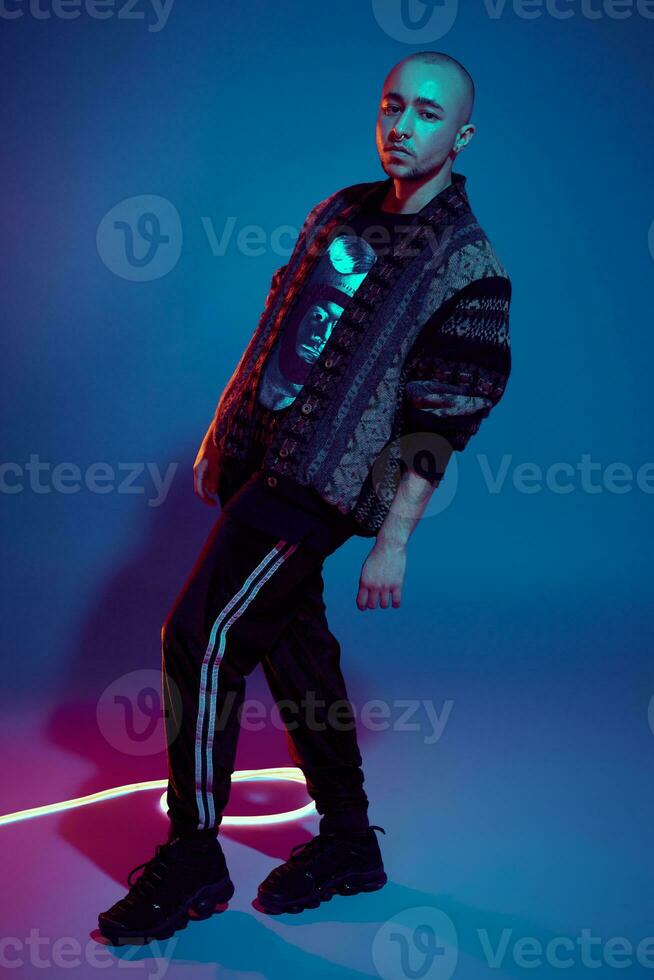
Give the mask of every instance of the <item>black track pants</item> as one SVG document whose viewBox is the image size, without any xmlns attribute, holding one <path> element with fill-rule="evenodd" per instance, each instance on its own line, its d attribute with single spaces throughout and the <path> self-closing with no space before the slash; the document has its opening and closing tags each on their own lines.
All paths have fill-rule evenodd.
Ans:
<svg viewBox="0 0 654 980">
<path fill-rule="evenodd" d="M 168 752 L 168 814 L 173 835 L 215 835 L 228 801 L 248 675 L 260 661 L 286 730 L 291 759 L 304 773 L 308 791 L 322 816 L 321 830 L 337 827 L 359 828 L 368 825 L 366 796 L 354 716 L 340 667 L 340 645 L 328 627 L 323 599 L 322 567 L 326 555 L 302 542 L 292 544 L 247 525 L 224 512 L 219 515 L 181 591 L 168 614 L 162 630 L 162 677 Z"/>
</svg>

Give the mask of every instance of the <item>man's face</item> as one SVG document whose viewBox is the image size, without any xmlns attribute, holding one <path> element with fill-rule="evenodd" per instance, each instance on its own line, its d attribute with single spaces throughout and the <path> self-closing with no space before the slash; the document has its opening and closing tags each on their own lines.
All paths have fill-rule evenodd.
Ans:
<svg viewBox="0 0 654 980">
<path fill-rule="evenodd" d="M 446 66 L 426 64 L 415 61 L 398 66 L 389 74 L 384 83 L 376 127 L 376 144 L 383 170 L 392 178 L 410 180 L 436 174 L 451 153 L 455 139 L 465 121 L 462 117 L 464 109 L 464 93 L 462 84 L 456 72 Z M 408 152 L 393 152 L 392 145 L 400 147 Z"/>
<path fill-rule="evenodd" d="M 295 349 L 298 356 L 309 363 L 315 361 L 320 354 L 330 336 L 334 326 L 344 308 L 331 300 L 325 300 L 311 306 L 303 317 L 299 325 L 296 338 Z"/>
</svg>

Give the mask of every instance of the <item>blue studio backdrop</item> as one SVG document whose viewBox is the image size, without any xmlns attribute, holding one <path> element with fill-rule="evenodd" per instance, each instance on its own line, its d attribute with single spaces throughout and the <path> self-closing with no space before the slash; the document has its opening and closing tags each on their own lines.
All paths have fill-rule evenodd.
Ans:
<svg viewBox="0 0 654 980">
<path fill-rule="evenodd" d="M 7 713 L 96 701 L 115 679 L 134 670 L 160 670 L 160 627 L 217 516 L 193 494 L 193 462 L 222 390 L 255 327 L 274 270 L 286 262 L 308 209 L 340 186 L 384 177 L 374 143 L 375 118 L 383 78 L 392 65 L 413 50 L 444 50 L 464 63 L 476 80 L 475 139 L 457 160 L 474 210 L 512 278 L 511 336 L 513 369 L 503 400 L 452 466 L 410 541 L 402 607 L 362 614 L 355 604 L 359 571 L 373 541 L 353 538 L 326 563 L 326 605 L 355 707 L 378 698 L 391 705 L 391 724 L 361 731 L 372 821 L 396 829 L 396 862 L 414 889 L 439 885 L 457 896 L 442 906 L 454 919 L 463 906 L 511 909 L 531 935 L 576 934 L 585 924 L 604 937 L 626 935 L 635 943 L 651 932 L 654 726 L 650 562 L 654 472 L 650 407 L 654 254 L 654 138 L 651 123 L 652 4 L 595 1 L 416 4 L 412 23 L 401 0 L 190 2 L 93 5 L 7 2 L 0 17 L 0 49 L 9 87 L 3 108 L 4 341 L 2 364 L 2 687 Z M 410 724 L 399 724 L 401 700 L 418 704 Z M 424 839 L 447 841 L 448 848 L 420 852 Z M 427 699 L 443 727 L 429 722 Z M 252 690 L 266 693 L 257 671 Z"/>
</svg>

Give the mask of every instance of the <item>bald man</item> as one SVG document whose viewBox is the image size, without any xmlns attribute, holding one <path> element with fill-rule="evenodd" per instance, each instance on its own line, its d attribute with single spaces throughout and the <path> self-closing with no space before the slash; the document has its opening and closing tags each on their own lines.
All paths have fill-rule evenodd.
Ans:
<svg viewBox="0 0 654 980">
<path fill-rule="evenodd" d="M 465 68 L 455 59 L 443 53 L 418 52 L 403 59 L 391 70 L 384 81 L 376 129 L 376 143 L 382 167 L 394 181 L 381 206 L 386 210 L 402 213 L 418 212 L 437 194 L 450 183 L 453 163 L 460 151 L 469 144 L 475 133 L 475 126 L 470 122 L 475 93 L 473 80 Z"/>
<path fill-rule="evenodd" d="M 346 895 L 382 888 L 387 880 L 374 824 L 370 824 L 355 718 L 340 667 L 340 645 L 328 627 L 323 598 L 322 562 L 354 534 L 376 539 L 359 574 L 356 605 L 362 611 L 400 607 L 409 541 L 454 449 L 461 450 L 500 397 L 510 370 L 508 327 L 510 281 L 470 209 L 462 174 L 452 174 L 452 164 L 473 137 L 474 84 L 464 66 L 439 52 L 417 52 L 397 63 L 383 81 L 375 139 L 386 180 L 353 185 L 333 194 L 310 211 L 288 263 L 275 272 L 259 324 L 222 395 L 194 463 L 195 491 L 204 504 L 223 507 L 162 629 L 163 692 L 168 740 L 168 840 L 156 848 L 120 901 L 98 917 L 102 934 L 121 944 L 169 937 L 192 916 L 206 918 L 235 891 L 217 835 L 230 790 L 247 675 L 260 663 L 287 730 L 289 750 L 321 817 L 318 835 L 293 847 L 287 861 L 272 870 L 258 888 L 257 907 L 270 915 L 316 907 L 335 893 Z M 392 454 L 400 442 L 414 435 L 436 435 L 447 448 L 430 474 Z M 326 247 L 312 251 L 307 242 L 312 224 Z"/>
</svg>

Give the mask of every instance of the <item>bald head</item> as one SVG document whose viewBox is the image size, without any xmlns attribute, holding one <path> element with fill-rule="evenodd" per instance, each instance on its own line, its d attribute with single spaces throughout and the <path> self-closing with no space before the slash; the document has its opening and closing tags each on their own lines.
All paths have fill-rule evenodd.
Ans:
<svg viewBox="0 0 654 980">
<path fill-rule="evenodd" d="M 471 118 L 474 104 L 475 92 L 475 87 L 473 79 L 465 67 L 455 59 L 442 52 L 423 51 L 413 53 L 400 61 L 392 68 L 387 77 L 404 65 L 413 62 L 434 66 L 434 73 L 446 80 L 447 86 L 451 93 L 451 98 L 459 126 L 467 124 Z"/>
<path fill-rule="evenodd" d="M 470 121 L 474 99 L 474 84 L 468 72 L 458 61 L 444 53 L 424 51 L 414 53 L 404 58 L 391 69 L 383 82 L 376 127 L 376 143 L 383 169 L 394 179 L 396 190 L 404 182 L 405 186 L 428 185 L 438 187 L 450 175 L 452 165 L 457 156 L 470 142 L 475 132 L 475 126 Z"/>
</svg>

